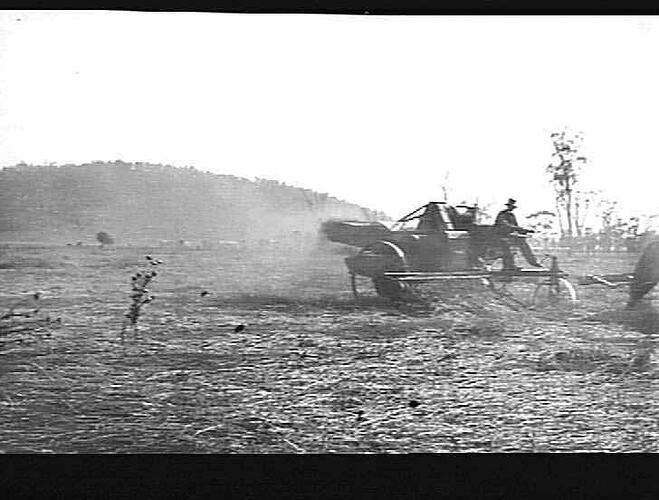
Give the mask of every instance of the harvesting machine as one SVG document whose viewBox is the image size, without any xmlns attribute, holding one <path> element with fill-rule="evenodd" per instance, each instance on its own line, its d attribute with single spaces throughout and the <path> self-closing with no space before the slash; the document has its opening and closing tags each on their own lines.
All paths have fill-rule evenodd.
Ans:
<svg viewBox="0 0 659 500">
<path fill-rule="evenodd" d="M 383 297 L 400 300 L 414 296 L 414 289 L 418 284 L 454 280 L 479 280 L 492 289 L 501 292 L 509 282 L 530 279 L 534 285 L 530 302 L 534 304 L 543 299 L 554 301 L 561 299 L 576 300 L 576 293 L 565 272 L 561 271 L 556 257 L 549 256 L 552 263 L 547 267 L 531 268 L 497 269 L 496 263 L 504 256 L 504 245 L 513 248 L 512 241 L 498 233 L 495 226 L 476 223 L 477 207 L 461 205 L 452 206 L 444 202 L 429 202 L 401 218 L 392 227 L 376 222 L 330 220 L 323 223 L 322 231 L 329 240 L 359 248 L 357 253 L 344 259 L 350 276 L 352 290 L 356 297 L 360 295 L 358 288 L 358 278 L 370 279 L 377 294 Z M 513 234 L 514 237 L 527 237 L 521 234 Z"/>
</svg>

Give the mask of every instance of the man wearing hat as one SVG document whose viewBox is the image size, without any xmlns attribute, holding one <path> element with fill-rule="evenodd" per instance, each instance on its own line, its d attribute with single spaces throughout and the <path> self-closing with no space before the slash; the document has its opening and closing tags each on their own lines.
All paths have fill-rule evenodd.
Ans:
<svg viewBox="0 0 659 500">
<path fill-rule="evenodd" d="M 519 226 L 513 211 L 516 207 L 516 200 L 510 198 L 506 204 L 506 209 L 499 212 L 496 218 L 495 225 L 497 235 L 501 238 L 501 245 L 504 252 L 503 261 L 504 269 L 511 269 L 515 270 L 520 268 L 514 265 L 514 257 L 510 249 L 509 242 L 514 244 L 519 247 L 523 255 L 529 264 L 534 267 L 542 267 L 536 259 L 531 249 L 523 235 L 534 232 L 533 230 L 526 229 Z"/>
</svg>

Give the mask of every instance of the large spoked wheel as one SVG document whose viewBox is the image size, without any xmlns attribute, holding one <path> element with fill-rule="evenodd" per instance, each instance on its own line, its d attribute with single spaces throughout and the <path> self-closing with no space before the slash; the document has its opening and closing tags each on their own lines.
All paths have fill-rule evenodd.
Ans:
<svg viewBox="0 0 659 500">
<path fill-rule="evenodd" d="M 384 276 L 385 272 L 402 272 L 409 271 L 410 267 L 404 251 L 397 245 L 388 241 L 379 241 L 362 249 L 356 257 L 356 261 L 362 258 L 364 262 L 369 262 L 369 267 L 364 274 L 369 275 L 378 296 L 393 300 L 405 300 L 414 296 L 410 285 Z M 351 277 L 351 287 L 356 298 L 361 296 L 358 283 L 361 278 L 353 273 Z"/>
<path fill-rule="evenodd" d="M 568 305 L 577 302 L 577 297 L 576 292 L 572 284 L 566 278 L 557 278 L 543 281 L 537 283 L 531 297 L 531 305 L 535 307 L 554 306 L 564 304 Z"/>
</svg>

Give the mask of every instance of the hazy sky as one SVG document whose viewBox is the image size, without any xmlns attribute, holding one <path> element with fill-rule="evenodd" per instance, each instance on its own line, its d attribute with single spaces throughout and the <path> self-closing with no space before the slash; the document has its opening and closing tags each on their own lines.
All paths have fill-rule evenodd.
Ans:
<svg viewBox="0 0 659 500">
<path fill-rule="evenodd" d="M 431 199 L 442 199 L 441 187 L 447 174 L 451 200 L 503 204 L 509 196 L 519 199 L 520 215 L 554 207 L 544 168 L 551 159 L 550 132 L 564 127 L 584 133 L 584 153 L 590 161 L 582 180 L 583 188 L 602 189 L 628 212 L 659 212 L 655 170 L 659 164 L 659 25 L 657 17 L 393 17 L 313 15 L 252 15 L 193 13 L 43 12 L 0 12 L 0 166 L 26 163 L 60 163 L 118 159 L 194 166 L 211 172 L 275 179 L 327 193 L 398 216 Z"/>
</svg>

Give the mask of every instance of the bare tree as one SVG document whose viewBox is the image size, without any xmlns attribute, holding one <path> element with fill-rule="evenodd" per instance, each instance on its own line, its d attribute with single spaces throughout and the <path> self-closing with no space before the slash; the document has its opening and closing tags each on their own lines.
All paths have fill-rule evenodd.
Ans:
<svg viewBox="0 0 659 500">
<path fill-rule="evenodd" d="M 554 185 L 556 203 L 562 235 L 571 239 L 574 235 L 576 227 L 580 227 L 579 223 L 575 223 L 575 204 L 574 187 L 578 181 L 581 165 L 588 161 L 579 152 L 583 138 L 580 133 L 572 135 L 565 131 L 551 133 L 551 139 L 554 147 L 553 162 L 547 166 L 546 170 L 551 176 L 550 182 Z M 566 227 L 564 226 L 560 216 L 562 212 L 565 217 Z"/>
<path fill-rule="evenodd" d="M 578 190 L 573 193 L 574 205 L 574 218 L 575 228 L 577 236 L 583 236 L 584 232 L 583 230 L 586 224 L 591 207 L 596 203 L 599 197 L 599 192 L 590 190 L 591 191 L 584 191 Z"/>
<path fill-rule="evenodd" d="M 444 176 L 443 182 L 440 186 L 441 189 L 443 194 L 443 201 L 446 202 L 448 201 L 449 187 L 449 178 L 450 172 L 448 171 L 447 170 Z"/>
<path fill-rule="evenodd" d="M 617 201 L 605 200 L 601 200 L 598 204 L 598 210 L 600 217 L 601 224 L 600 235 L 600 243 L 604 251 L 610 251 L 614 244 L 617 228 L 617 221 L 620 220 L 617 216 Z"/>
<path fill-rule="evenodd" d="M 555 213 L 543 210 L 531 214 L 526 217 L 528 226 L 532 229 L 536 231 L 536 234 L 541 238 L 545 250 L 549 249 L 549 241 L 554 235 L 554 223 L 557 217 Z"/>
</svg>

